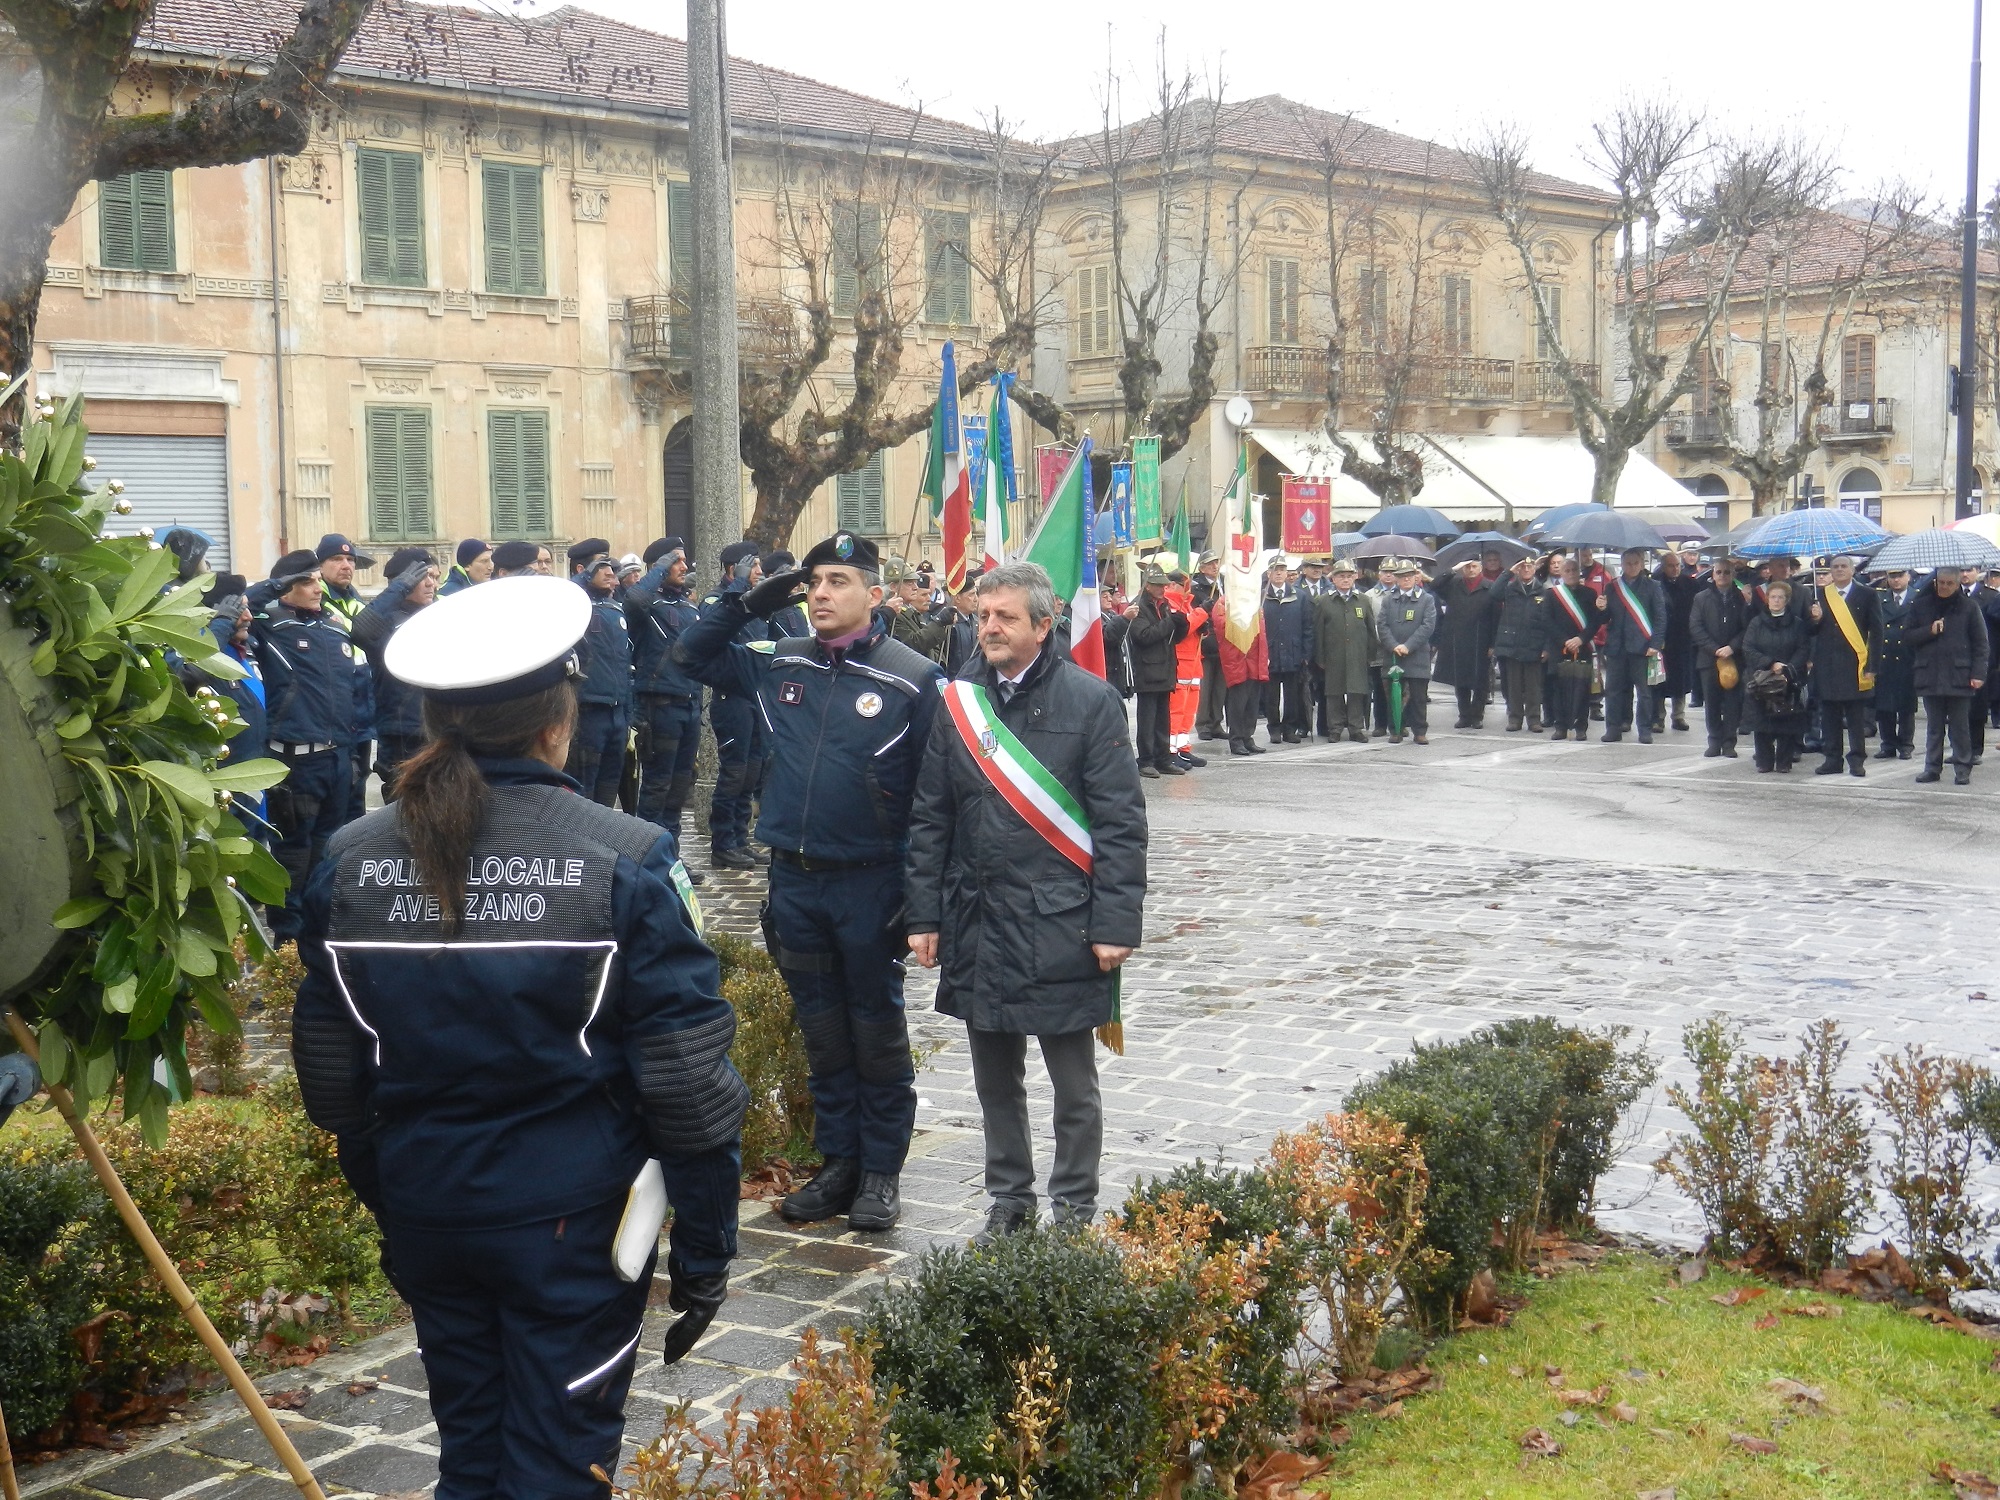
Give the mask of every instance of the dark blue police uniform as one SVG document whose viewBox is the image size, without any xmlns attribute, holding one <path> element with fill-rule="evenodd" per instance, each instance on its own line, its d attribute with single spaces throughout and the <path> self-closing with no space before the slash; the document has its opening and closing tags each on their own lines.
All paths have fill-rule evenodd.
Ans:
<svg viewBox="0 0 2000 1500">
<path fill-rule="evenodd" d="M 606 807 L 615 803 L 623 769 L 625 749 L 631 725 L 632 655 L 625 610 L 615 597 L 591 597 L 592 621 L 579 647 L 584 675 L 577 688 L 579 711 L 567 768 L 591 799 Z M 588 593 L 583 574 L 573 580 Z"/>
<path fill-rule="evenodd" d="M 673 657 L 682 633 L 699 617 L 687 587 L 667 582 L 667 574 L 679 553 L 661 559 L 624 594 L 632 654 L 641 780 L 637 814 L 680 837 L 683 808 L 694 783 L 701 719 L 703 687 Z"/>
<path fill-rule="evenodd" d="M 283 909 L 272 914 L 272 930 L 282 940 L 298 937 L 302 895 L 309 877 L 324 856 L 329 838 L 345 823 L 352 779 L 351 749 L 354 721 L 355 655 L 346 630 L 324 609 L 301 612 L 273 599 L 252 621 L 251 630 L 265 679 L 268 752 L 287 766 L 287 778 L 267 793 L 272 822 L 280 834 L 273 853 L 291 879 Z"/>
<path fill-rule="evenodd" d="M 713 955 L 697 935 L 674 882 L 675 844 L 654 825 L 596 806 L 567 776 L 537 761 L 477 760 L 492 800 L 471 858 L 460 932 L 445 935 L 391 807 L 341 830 L 306 895 L 293 1050 L 307 1114 L 338 1137 L 342 1170 L 382 1225 L 390 1274 L 413 1311 L 441 1441 L 439 1500 L 602 1500 L 592 1464 L 614 1473 L 652 1267 L 630 1284 L 617 1278 L 610 1250 L 629 1187 L 649 1156 L 660 1161 L 673 1211 L 669 1264 L 674 1278 L 720 1276 L 735 1253 L 744 1086 L 727 1059 L 736 1028 Z"/>
<path fill-rule="evenodd" d="M 352 625 L 352 637 L 369 659 L 373 679 L 377 741 L 377 765 L 382 777 L 385 799 L 393 796 L 394 778 L 401 765 L 423 748 L 422 692 L 400 680 L 387 670 L 383 657 L 395 631 L 419 611 L 408 596 L 428 572 L 424 566 L 410 566 L 397 575 L 361 612 Z"/>
<path fill-rule="evenodd" d="M 694 675 L 718 690 L 753 701 L 772 746 L 756 836 L 774 851 L 770 877 L 771 936 L 807 1050 L 816 1115 L 815 1145 L 825 1158 L 857 1160 L 863 1173 L 897 1174 L 904 1162 L 914 1122 L 916 1097 L 903 1000 L 902 872 L 916 773 L 944 680 L 936 664 L 890 638 L 878 616 L 855 645 L 834 651 L 809 636 L 754 648 L 741 638 L 755 622 L 738 590 L 721 594 L 682 638 L 678 654 Z"/>
</svg>

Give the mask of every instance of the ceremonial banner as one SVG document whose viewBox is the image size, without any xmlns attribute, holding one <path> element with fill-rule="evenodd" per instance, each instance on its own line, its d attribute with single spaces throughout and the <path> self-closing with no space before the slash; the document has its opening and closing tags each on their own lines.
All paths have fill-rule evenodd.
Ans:
<svg viewBox="0 0 2000 1500">
<path fill-rule="evenodd" d="M 1182 482 L 1169 545 L 1176 558 L 1176 565 L 1180 571 L 1192 575 L 1194 566 L 1186 493 L 1186 472 L 1184 468 Z"/>
<path fill-rule="evenodd" d="M 1038 495 L 1045 513 L 1057 491 L 1075 450 L 1060 444 L 1052 444 L 1035 448 Z"/>
<path fill-rule="evenodd" d="M 1329 480 L 1286 475 L 1281 477 L 1283 547 L 1288 552 L 1305 556 L 1331 552 L 1331 484 Z"/>
<path fill-rule="evenodd" d="M 1112 543 L 1115 548 L 1130 549 L 1134 546 L 1133 501 L 1133 465 L 1129 463 L 1113 463 L 1110 471 L 1111 479 L 1110 511 L 1112 523 Z"/>
<path fill-rule="evenodd" d="M 976 498 L 983 493 L 987 438 L 987 417 L 976 414 L 962 413 L 961 422 L 969 491 Z"/>
<path fill-rule="evenodd" d="M 1040 565 L 1049 573 L 1057 598 L 1068 601 L 1071 657 L 1075 663 L 1103 679 L 1106 675 L 1105 658 L 1097 577 L 1094 529 L 1094 506 L 1089 473 L 1090 438 L 1084 439 L 1046 499 L 1042 517 L 1019 556 Z"/>
<path fill-rule="evenodd" d="M 1159 452 L 1160 440 L 1157 436 L 1133 439 L 1132 486 L 1132 532 L 1134 544 L 1141 547 L 1157 544 L 1162 538 L 1161 489 Z"/>
</svg>

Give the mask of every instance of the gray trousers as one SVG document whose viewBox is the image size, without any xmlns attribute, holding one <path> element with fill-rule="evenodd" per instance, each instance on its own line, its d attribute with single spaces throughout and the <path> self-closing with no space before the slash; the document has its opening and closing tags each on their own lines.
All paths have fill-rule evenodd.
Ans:
<svg viewBox="0 0 2000 1500">
<path fill-rule="evenodd" d="M 1093 1030 L 1037 1037 L 1054 1092 L 1055 1159 L 1047 1190 L 1052 1206 L 1061 1211 L 1092 1218 L 1096 1209 L 1103 1136 L 1103 1122 Z M 1033 1208 L 1036 1202 L 1034 1162 L 1025 1077 L 1027 1035 L 967 1028 L 975 1086 L 982 1112 L 986 1151 L 985 1186 L 993 1201 Z"/>
</svg>

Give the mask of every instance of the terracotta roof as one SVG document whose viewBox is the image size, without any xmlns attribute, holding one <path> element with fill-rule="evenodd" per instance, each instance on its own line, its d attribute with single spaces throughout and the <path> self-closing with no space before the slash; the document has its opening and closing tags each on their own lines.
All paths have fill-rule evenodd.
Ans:
<svg viewBox="0 0 2000 1500">
<path fill-rule="evenodd" d="M 1355 171 L 1381 171 L 1414 177 L 1427 177 L 1475 186 L 1479 181 L 1471 159 L 1455 149 L 1273 95 L 1223 103 L 1217 125 L 1219 145 L 1232 152 L 1316 163 L 1322 160 L 1322 142 L 1337 141 L 1345 159 Z M 1616 200 L 1602 189 L 1541 173 L 1529 173 L 1528 184 L 1536 193 L 1600 206 Z M 1159 150 L 1159 119 L 1156 115 L 1126 128 L 1136 160 L 1145 161 Z M 1079 136 L 1064 144 L 1067 152 L 1086 164 L 1098 155 L 1098 141 L 1090 136 Z"/>
<path fill-rule="evenodd" d="M 687 108 L 687 45 L 682 39 L 649 32 L 570 5 L 535 18 L 406 0 L 376 0 L 343 60 L 339 77 L 382 78 L 445 90 L 576 101 L 683 119 Z M 729 69 L 730 108 L 739 128 L 760 126 L 810 134 L 894 140 L 910 135 L 921 145 L 949 150 L 977 149 L 983 137 L 969 127 L 734 57 Z M 140 38 L 142 51 L 208 57 L 269 57 L 289 34 L 298 12 L 297 0 L 161 0 Z"/>
<path fill-rule="evenodd" d="M 1859 212 L 1817 211 L 1797 225 L 1755 236 L 1738 264 L 1733 294 L 1740 297 L 1758 295 L 1765 282 L 1764 266 L 1789 256 L 1790 267 L 1774 266 L 1773 276 L 1796 289 L 1827 285 L 1851 277 L 1865 254 L 1882 263 L 1874 276 L 1957 276 L 1962 246 L 1950 226 L 1923 224 L 1885 261 L 1880 247 L 1891 231 L 1886 219 L 1871 225 L 1865 204 Z M 1661 265 L 1659 282 L 1662 301 L 1696 300 L 1708 294 L 1702 270 L 1708 251 L 1703 247 L 1666 259 Z M 2000 254 L 1982 249 L 1978 266 L 1982 277 L 2000 276 Z"/>
</svg>

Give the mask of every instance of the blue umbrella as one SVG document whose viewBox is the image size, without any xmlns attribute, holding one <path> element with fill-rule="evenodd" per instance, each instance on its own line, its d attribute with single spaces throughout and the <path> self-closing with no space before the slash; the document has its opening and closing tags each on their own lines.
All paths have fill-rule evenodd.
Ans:
<svg viewBox="0 0 2000 1500">
<path fill-rule="evenodd" d="M 1818 556 L 1871 553 L 1890 540 L 1890 534 L 1878 524 L 1858 514 L 1834 509 L 1817 508 L 1796 510 L 1775 516 L 1750 538 L 1736 545 L 1738 554 L 1745 557 Z"/>
<path fill-rule="evenodd" d="M 1623 551 L 1636 548 L 1657 549 L 1664 547 L 1666 542 L 1655 527 L 1629 514 L 1601 508 L 1572 516 L 1544 535 L 1542 540 L 1553 545 Z"/>
<path fill-rule="evenodd" d="M 1536 549 L 1504 533 L 1493 531 L 1483 531 L 1464 535 L 1438 549 L 1437 561 L 1446 566 L 1455 566 L 1462 562 L 1483 560 L 1485 551 L 1498 551 L 1508 565 L 1536 554 Z"/>
<path fill-rule="evenodd" d="M 1337 552 L 1359 545 L 1368 539 L 1365 533 L 1356 531 L 1333 534 L 1330 540 L 1330 548 Z"/>
<path fill-rule="evenodd" d="M 1428 538 L 1454 538 L 1460 535 L 1460 528 L 1436 510 L 1425 506 L 1404 504 L 1383 508 L 1370 517 L 1360 528 L 1361 534 L 1368 537 L 1391 535 L 1418 536 Z"/>
<path fill-rule="evenodd" d="M 1608 512 L 1610 507 L 1594 502 L 1575 502 L 1552 507 L 1542 513 L 1526 530 L 1522 535 L 1538 539 L 1577 515 Z"/>
</svg>

